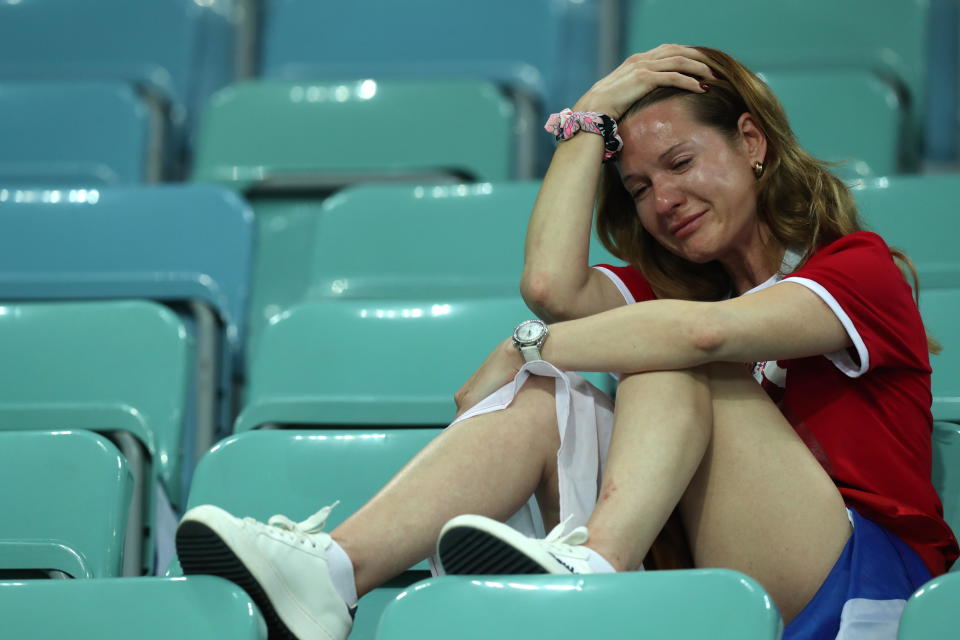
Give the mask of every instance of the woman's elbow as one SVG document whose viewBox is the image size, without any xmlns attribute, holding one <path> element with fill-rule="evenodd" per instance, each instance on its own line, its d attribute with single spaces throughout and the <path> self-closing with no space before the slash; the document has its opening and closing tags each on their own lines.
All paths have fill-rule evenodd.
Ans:
<svg viewBox="0 0 960 640">
<path fill-rule="evenodd" d="M 551 321 L 558 321 L 566 319 L 568 314 L 565 310 L 565 306 L 562 297 L 557 290 L 555 283 L 547 276 L 541 273 L 532 273 L 524 272 L 520 285 L 520 293 L 528 307 L 539 317 Z"/>
<path fill-rule="evenodd" d="M 702 312 L 693 315 L 691 325 L 689 329 L 690 342 L 699 365 L 724 359 L 724 352 L 727 345 L 726 337 L 729 333 L 726 329 L 730 320 L 727 313 L 710 303 L 703 303 L 705 306 Z"/>
</svg>

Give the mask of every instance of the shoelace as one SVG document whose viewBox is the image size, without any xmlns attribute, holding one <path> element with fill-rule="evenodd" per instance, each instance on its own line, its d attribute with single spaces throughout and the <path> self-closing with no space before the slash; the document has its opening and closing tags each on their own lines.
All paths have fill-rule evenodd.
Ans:
<svg viewBox="0 0 960 640">
<path fill-rule="evenodd" d="M 321 509 L 304 521 L 296 522 L 281 514 L 270 517 L 266 525 L 251 518 L 243 518 L 247 523 L 260 527 L 270 526 L 281 531 L 288 540 L 301 543 L 308 542 L 316 549 L 316 542 L 311 536 L 321 532 L 331 511 L 338 505 L 339 500 Z"/>
<path fill-rule="evenodd" d="M 584 526 L 577 527 L 568 533 L 564 533 L 567 524 L 573 516 L 572 514 L 551 530 L 542 541 L 549 547 L 555 547 L 564 551 L 563 547 L 582 545 L 588 538 L 588 529 Z"/>
</svg>

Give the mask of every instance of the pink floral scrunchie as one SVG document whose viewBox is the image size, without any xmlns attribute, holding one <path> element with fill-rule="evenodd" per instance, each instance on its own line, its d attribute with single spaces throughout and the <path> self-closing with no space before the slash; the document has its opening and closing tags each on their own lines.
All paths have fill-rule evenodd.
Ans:
<svg viewBox="0 0 960 640">
<path fill-rule="evenodd" d="M 601 135 L 604 141 L 604 161 L 614 158 L 623 146 L 622 139 L 619 137 L 617 123 L 607 115 L 595 112 L 574 112 L 568 108 L 550 116 L 544 126 L 545 130 L 553 134 L 558 142 L 562 142 L 571 138 L 579 131 L 585 131 Z"/>
</svg>

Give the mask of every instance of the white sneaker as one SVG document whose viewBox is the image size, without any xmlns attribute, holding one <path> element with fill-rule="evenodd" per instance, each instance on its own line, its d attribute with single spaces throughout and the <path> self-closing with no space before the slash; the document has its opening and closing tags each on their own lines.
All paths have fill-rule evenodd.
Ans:
<svg viewBox="0 0 960 640">
<path fill-rule="evenodd" d="M 257 604 L 267 623 L 271 640 L 279 638 L 305 640 L 344 640 L 352 627 L 352 613 L 333 586 L 328 568 L 326 551 L 331 543 L 330 535 L 320 532 L 333 506 L 325 507 L 304 522 L 294 523 L 282 515 L 273 516 L 266 525 L 251 518 L 236 518 L 217 506 L 203 505 L 189 510 L 180 521 L 176 536 L 176 547 L 184 574 L 211 574 L 225 578 L 241 586 Z"/>
<path fill-rule="evenodd" d="M 565 521 L 557 526 L 543 540 L 529 538 L 503 523 L 479 515 L 461 515 L 452 519 L 442 528 L 437 544 L 437 558 L 442 571 L 448 574 L 582 574 L 593 573 L 588 563 L 589 550 L 581 544 L 587 541 L 588 533 L 586 527 L 579 527 L 564 535 Z"/>
</svg>

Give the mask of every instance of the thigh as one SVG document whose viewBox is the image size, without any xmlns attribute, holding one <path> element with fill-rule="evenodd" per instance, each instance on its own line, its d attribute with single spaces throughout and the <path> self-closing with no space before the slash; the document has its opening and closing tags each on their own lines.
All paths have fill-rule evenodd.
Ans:
<svg viewBox="0 0 960 640">
<path fill-rule="evenodd" d="M 743 365 L 718 364 L 707 367 L 710 382 L 713 428 L 704 458 L 681 501 L 681 512 L 696 566 L 733 568 L 756 578 L 773 597 L 788 623 L 814 595 L 840 555 L 851 530 L 843 500 L 831 479 L 784 417 Z"/>
</svg>

